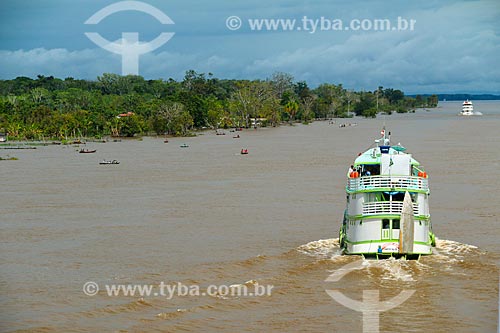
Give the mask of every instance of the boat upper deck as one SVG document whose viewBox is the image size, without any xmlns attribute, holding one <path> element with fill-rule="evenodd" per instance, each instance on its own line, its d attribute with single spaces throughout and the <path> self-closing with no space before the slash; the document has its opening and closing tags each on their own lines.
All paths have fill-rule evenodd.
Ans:
<svg viewBox="0 0 500 333">
<path fill-rule="evenodd" d="M 348 193 L 363 192 L 388 191 L 403 191 L 429 193 L 429 189 L 428 178 L 413 176 L 392 176 L 376 175 L 374 176 L 367 176 L 355 178 L 349 178 L 347 182 L 346 190 Z"/>
<path fill-rule="evenodd" d="M 385 136 L 379 140 L 375 140 L 377 147 L 371 148 L 358 156 L 348 172 L 348 177 L 346 189 L 347 193 L 366 192 L 394 191 L 403 192 L 407 191 L 412 192 L 429 193 L 429 187 L 427 175 L 424 171 L 419 162 L 413 158 L 411 154 L 405 153 L 406 149 L 399 144 L 395 146 L 391 146 L 389 140 L 385 134 L 385 129 L 381 133 Z"/>
</svg>

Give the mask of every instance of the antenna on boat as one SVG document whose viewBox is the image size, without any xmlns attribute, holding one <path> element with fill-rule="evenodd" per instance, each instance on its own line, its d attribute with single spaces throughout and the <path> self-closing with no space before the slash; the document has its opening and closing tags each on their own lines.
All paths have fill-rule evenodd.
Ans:
<svg viewBox="0 0 500 333">
<path fill-rule="evenodd" d="M 384 125 L 382 130 L 381 132 L 382 138 L 374 141 L 378 144 L 376 145 L 379 146 L 381 141 L 381 144 L 384 146 L 388 146 L 390 143 L 390 132 L 387 132 Z"/>
</svg>

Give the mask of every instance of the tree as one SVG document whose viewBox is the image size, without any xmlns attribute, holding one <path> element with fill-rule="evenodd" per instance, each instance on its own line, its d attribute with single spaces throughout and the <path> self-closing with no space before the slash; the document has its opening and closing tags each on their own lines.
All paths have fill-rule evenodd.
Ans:
<svg viewBox="0 0 500 333">
<path fill-rule="evenodd" d="M 190 114 L 186 111 L 181 111 L 178 115 L 174 120 L 175 127 L 176 131 L 176 134 L 183 136 L 185 136 L 188 134 L 188 130 L 192 127 L 194 123 L 193 119 Z"/>
<path fill-rule="evenodd" d="M 252 104 L 256 103 L 255 98 L 252 92 L 250 86 L 246 85 L 241 88 L 232 94 L 231 99 L 232 99 L 231 108 L 236 117 L 238 122 L 238 126 L 240 126 L 240 121 L 243 122 L 245 127 L 248 128 L 250 115 L 252 114 L 253 108 Z"/>
<path fill-rule="evenodd" d="M 270 80 L 273 90 L 276 95 L 280 100 L 283 98 L 283 94 L 287 91 L 292 90 L 293 86 L 293 81 L 294 79 L 292 75 L 287 73 L 279 72 L 274 72 Z"/>
<path fill-rule="evenodd" d="M 316 114 L 323 117 L 332 116 L 336 117 L 340 115 L 340 107 L 342 104 L 342 98 L 344 90 L 341 84 L 337 86 L 332 84 L 322 84 L 313 91 L 318 97 L 316 105 Z"/>
<path fill-rule="evenodd" d="M 169 102 L 165 103 L 162 103 L 158 108 L 156 112 L 155 117 L 153 124 L 153 128 L 157 134 L 166 134 L 179 135 L 183 136 L 187 134 L 189 129 L 193 126 L 194 122 L 192 116 L 185 109 L 184 105 L 180 103 L 176 102 Z"/>
<path fill-rule="evenodd" d="M 404 99 L 404 93 L 400 90 L 395 90 L 391 88 L 387 89 L 385 89 L 383 93 L 384 97 L 387 98 L 390 104 L 395 104 L 400 101 Z"/>
<path fill-rule="evenodd" d="M 423 107 L 423 99 L 421 95 L 416 95 L 415 100 L 416 106 L 419 107 Z"/>
<path fill-rule="evenodd" d="M 121 136 L 133 137 L 135 135 L 142 132 L 144 127 L 144 124 L 140 116 L 136 115 L 134 115 L 125 117 L 119 119 L 119 132 Z"/>
<path fill-rule="evenodd" d="M 299 111 L 299 105 L 296 101 L 290 100 L 284 107 L 284 111 L 289 115 L 290 123 L 291 124 L 292 124 L 298 111 Z"/>
<path fill-rule="evenodd" d="M 49 95 L 49 91 L 47 89 L 43 88 L 35 88 L 30 91 L 30 95 L 34 104 L 39 104 Z"/>
<path fill-rule="evenodd" d="M 207 124 L 214 129 L 218 129 L 221 124 L 221 122 L 225 114 L 224 109 L 224 108 L 221 102 L 214 97 L 209 97 L 207 100 Z"/>
<path fill-rule="evenodd" d="M 350 107 L 351 103 L 355 102 L 354 103 L 359 101 L 359 96 L 352 91 L 346 91 L 344 95 L 344 98 L 347 103 L 347 115 L 349 118 L 350 114 Z"/>
<path fill-rule="evenodd" d="M 377 114 L 376 101 L 376 96 L 370 92 L 361 92 L 357 97 L 356 103 L 354 105 L 353 109 L 354 113 L 358 116 L 362 115 L 366 115 L 366 110 L 373 109 L 375 110 L 375 115 Z"/>
<path fill-rule="evenodd" d="M 438 96 L 434 94 L 428 97 L 428 107 L 437 107 L 438 103 Z"/>
<path fill-rule="evenodd" d="M 315 99 L 311 96 L 310 96 L 303 99 L 302 99 L 301 103 L 302 115 L 302 119 L 304 122 L 308 122 L 312 119 L 314 114 L 312 111 L 312 107 Z"/>
<path fill-rule="evenodd" d="M 300 100 L 303 100 L 313 95 L 307 84 L 307 82 L 303 81 L 299 81 L 301 82 L 297 82 L 294 87 L 294 91 L 297 96 Z"/>
</svg>

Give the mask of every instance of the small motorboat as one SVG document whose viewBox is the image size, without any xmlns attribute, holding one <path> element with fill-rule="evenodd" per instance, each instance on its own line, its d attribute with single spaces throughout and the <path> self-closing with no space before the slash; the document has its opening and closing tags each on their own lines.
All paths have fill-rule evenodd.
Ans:
<svg viewBox="0 0 500 333">
<path fill-rule="evenodd" d="M 82 149 L 78 152 L 81 153 L 95 153 L 96 151 L 97 150 Z"/>
<path fill-rule="evenodd" d="M 240 137 L 239 133 L 238 135 L 232 137 L 234 138 L 237 139 L 235 138 L 240 138 Z"/>
<path fill-rule="evenodd" d="M 169 142 L 167 138 L 166 140 L 165 138 L 164 143 L 168 143 Z"/>
<path fill-rule="evenodd" d="M 216 135 L 226 135 L 226 133 L 224 132 L 216 132 Z"/>
<path fill-rule="evenodd" d="M 120 164 L 120 162 L 116 160 L 104 160 L 99 163 L 101 165 L 107 165 Z"/>
<path fill-rule="evenodd" d="M 241 149 L 241 152 L 239 152 L 243 155 L 249 154 L 248 153 L 248 149 Z"/>
<path fill-rule="evenodd" d="M 188 145 L 184 143 L 185 144 L 180 145 L 181 148 L 186 148 L 190 146 Z"/>
</svg>

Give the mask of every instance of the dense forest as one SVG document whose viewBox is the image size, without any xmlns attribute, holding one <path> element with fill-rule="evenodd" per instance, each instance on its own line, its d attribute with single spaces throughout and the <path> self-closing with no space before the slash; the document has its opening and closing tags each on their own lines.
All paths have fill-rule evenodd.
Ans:
<svg viewBox="0 0 500 333">
<path fill-rule="evenodd" d="M 500 95 L 486 94 L 437 94 L 439 101 L 454 101 L 475 100 L 500 100 Z M 429 97 L 431 95 L 420 95 L 425 97 Z M 411 95 L 409 96 L 416 97 L 416 95 L 415 95 Z"/>
<path fill-rule="evenodd" d="M 298 121 L 306 123 L 319 118 L 348 117 L 356 116 L 376 117 L 377 113 L 407 112 L 418 107 L 435 107 L 438 101 L 436 95 L 408 97 L 400 90 L 380 87 L 374 91 L 353 91 L 346 89 L 340 84 L 322 84 L 312 90 L 305 81 L 295 82 L 293 76 L 279 71 L 266 80 L 229 80 L 215 78 L 212 73 L 204 74 L 189 70 L 181 82 L 173 80 L 146 80 L 140 76 L 123 76 L 106 73 L 98 77 L 96 81 L 82 80 L 71 78 L 61 79 L 39 75 L 36 80 L 26 77 L 0 81 L 0 132 L 6 132 L 10 139 L 36 140 L 43 139 L 63 139 L 79 137 L 130 136 L 141 134 L 163 134 L 185 136 L 195 129 L 207 128 L 250 127 L 252 118 L 261 118 L 261 126 L 276 126 L 283 122 L 292 123 Z"/>
</svg>

